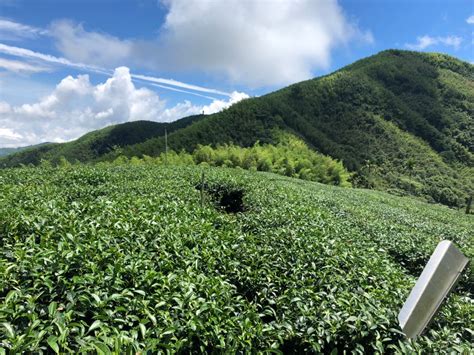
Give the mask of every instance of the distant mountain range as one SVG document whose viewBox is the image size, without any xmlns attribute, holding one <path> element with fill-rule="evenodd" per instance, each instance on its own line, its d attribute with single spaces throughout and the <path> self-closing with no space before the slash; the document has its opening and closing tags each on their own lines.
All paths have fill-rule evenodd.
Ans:
<svg viewBox="0 0 474 355">
<path fill-rule="evenodd" d="M 199 144 L 217 144 L 229 142 L 243 146 L 250 146 L 256 143 L 276 143 L 276 131 L 283 130 L 299 136 L 315 150 L 341 160 L 354 175 L 353 182 L 355 186 L 379 189 L 399 194 L 410 194 L 451 206 L 462 206 L 466 197 L 474 193 L 474 66 L 447 55 L 396 50 L 387 50 L 352 64 L 329 75 L 298 83 L 262 97 L 244 100 L 219 113 L 188 117 L 169 124 L 141 121 L 122 124 L 89 133 L 75 141 L 62 144 L 47 144 L 25 150 L 0 159 L 0 166 L 8 167 L 31 163 L 38 164 L 42 158 L 56 163 L 62 156 L 71 161 L 91 162 L 115 159 L 119 155 L 132 156 L 157 155 L 164 150 L 164 129 L 168 130 L 168 144 L 171 149 L 192 151 Z"/>
<path fill-rule="evenodd" d="M 37 148 L 45 144 L 50 144 L 48 143 L 41 143 L 41 144 L 26 146 L 22 147 L 6 148 L 0 148 L 0 157 L 6 156 L 15 153 L 17 153 L 24 150 L 32 148 Z"/>
<path fill-rule="evenodd" d="M 5 156 L 13 153 L 16 152 L 20 151 L 22 148 L 18 147 L 20 148 L 0 148 L 0 157 L 3 156 Z"/>
</svg>

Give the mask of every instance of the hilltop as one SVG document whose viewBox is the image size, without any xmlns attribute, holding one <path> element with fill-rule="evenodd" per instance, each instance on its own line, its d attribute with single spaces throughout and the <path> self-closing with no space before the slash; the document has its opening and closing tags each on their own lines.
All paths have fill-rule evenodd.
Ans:
<svg viewBox="0 0 474 355">
<path fill-rule="evenodd" d="M 231 142 L 247 148 L 257 142 L 277 144 L 278 131 L 286 131 L 303 139 L 312 149 L 342 161 L 345 167 L 354 173 L 353 182 L 355 186 L 389 191 L 395 194 L 420 196 L 430 201 L 453 206 L 462 206 L 466 197 L 474 193 L 474 66 L 447 55 L 395 50 L 388 50 L 357 62 L 329 75 L 295 84 L 265 96 L 245 100 L 217 114 L 187 118 L 168 124 L 134 122 L 91 133 L 73 142 L 62 144 L 49 145 L 15 154 L 0 160 L 0 165 L 9 166 L 32 163 L 37 164 L 42 158 L 56 162 L 63 156 L 70 161 L 92 162 L 115 159 L 119 156 L 156 156 L 164 151 L 164 128 L 168 127 L 170 149 L 192 151 L 200 144 L 214 145 Z M 122 138 L 120 131 L 134 139 Z M 155 125 L 156 130 L 147 128 Z"/>
</svg>

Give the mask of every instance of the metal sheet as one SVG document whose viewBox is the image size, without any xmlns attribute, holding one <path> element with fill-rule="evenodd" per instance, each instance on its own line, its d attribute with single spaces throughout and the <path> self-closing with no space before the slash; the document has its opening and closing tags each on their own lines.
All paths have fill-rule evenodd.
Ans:
<svg viewBox="0 0 474 355">
<path fill-rule="evenodd" d="M 439 243 L 429 260 L 418 280 L 407 299 L 398 316 L 399 323 L 406 336 L 410 338 L 414 338 L 421 334 L 434 316 L 445 298 L 456 283 L 461 273 L 469 261 L 454 245 L 452 242 L 446 240 Z"/>
</svg>

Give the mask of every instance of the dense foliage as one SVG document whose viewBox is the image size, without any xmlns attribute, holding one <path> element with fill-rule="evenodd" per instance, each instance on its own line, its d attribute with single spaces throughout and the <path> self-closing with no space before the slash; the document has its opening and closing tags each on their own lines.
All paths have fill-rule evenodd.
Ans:
<svg viewBox="0 0 474 355">
<path fill-rule="evenodd" d="M 0 157 L 5 156 L 23 151 L 24 150 L 29 149 L 38 148 L 47 143 L 43 143 L 36 145 L 28 146 L 13 148 L 0 148 Z"/>
<path fill-rule="evenodd" d="M 0 148 L 0 156 L 5 156 L 19 151 L 20 148 Z"/>
<path fill-rule="evenodd" d="M 404 339 L 398 328 L 396 316 L 423 265 L 440 239 L 451 239 L 471 259 L 474 255 L 472 232 L 474 226 L 472 217 L 444 207 L 373 191 L 339 188 L 270 174 L 206 167 L 99 164 L 95 166 L 7 169 L 0 172 L 0 344 L 7 352 L 88 352 L 199 351 L 254 352 L 272 349 L 287 352 L 339 352 L 351 350 L 361 353 L 408 352 L 431 353 L 455 351 L 469 353 L 474 329 L 473 318 L 472 278 L 465 277 L 426 333 L 415 342 Z M 202 170 L 205 174 L 204 185 L 201 179 Z M 205 198 L 201 206 L 201 190 Z"/>
<path fill-rule="evenodd" d="M 191 153 L 199 145 L 232 143 L 244 147 L 251 147 L 257 141 L 276 144 L 272 131 L 276 128 L 297 134 L 316 150 L 331 157 L 342 161 L 347 169 L 355 173 L 354 182 L 356 186 L 388 191 L 398 194 L 420 196 L 428 200 L 452 206 L 462 206 L 466 198 L 474 193 L 474 66 L 446 55 L 395 50 L 389 50 L 357 62 L 330 75 L 299 83 L 262 97 L 245 100 L 220 113 L 199 119 L 184 128 L 175 130 L 169 137 L 169 146 L 176 151 L 185 150 Z M 163 135 L 159 135 L 135 144 L 123 144 L 120 153 L 129 157 L 146 155 L 156 156 L 163 152 L 165 145 Z M 88 156 L 62 151 L 60 147 L 40 155 L 46 158 L 58 159 L 62 154 L 69 160 L 79 155 L 79 160 L 114 160 L 118 152 L 110 150 Z M 34 152 L 19 159 L 15 155 L 0 162 L 9 166 L 34 160 Z"/>
<path fill-rule="evenodd" d="M 184 151 L 177 153 L 171 150 L 154 158 L 146 155 L 142 158 L 132 157 L 130 160 L 120 154 L 113 162 L 121 164 L 128 162 L 136 164 L 203 165 L 222 167 L 239 168 L 255 171 L 273 172 L 282 175 L 334 185 L 345 187 L 350 187 L 351 174 L 345 169 L 342 163 L 331 158 L 317 153 L 312 150 L 301 140 L 293 136 L 281 132 L 277 133 L 279 142 L 276 146 L 268 144 L 261 145 L 257 143 L 247 149 L 231 144 L 217 145 L 216 149 L 209 145 L 199 145 L 191 154 Z M 66 161 L 60 161 L 60 165 L 67 165 Z"/>
<path fill-rule="evenodd" d="M 99 157 L 109 153 L 117 155 L 121 153 L 122 147 L 138 143 L 157 136 L 163 136 L 166 128 L 168 133 L 183 128 L 204 117 L 201 114 L 196 116 L 190 116 L 169 124 L 146 121 L 139 121 L 131 122 L 110 126 L 103 129 L 91 132 L 74 141 L 62 144 L 54 143 L 43 144 L 25 149 L 0 161 L 0 167 L 5 166 L 11 166 L 26 165 L 30 164 L 37 165 L 42 161 L 48 161 L 55 165 L 63 158 L 71 162 L 88 162 L 96 160 Z"/>
</svg>

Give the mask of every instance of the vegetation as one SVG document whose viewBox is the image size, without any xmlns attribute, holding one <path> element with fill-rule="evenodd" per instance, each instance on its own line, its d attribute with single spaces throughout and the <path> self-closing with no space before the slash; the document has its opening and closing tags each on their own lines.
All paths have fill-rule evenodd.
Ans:
<svg viewBox="0 0 474 355">
<path fill-rule="evenodd" d="M 26 165 L 31 164 L 36 165 L 40 164 L 42 160 L 51 162 L 53 165 L 58 164 L 61 158 L 65 158 L 70 162 L 86 162 L 93 161 L 106 153 L 121 154 L 122 147 L 144 141 L 152 137 L 164 135 L 166 129 L 169 133 L 187 126 L 204 117 L 201 114 L 196 116 L 190 116 L 172 123 L 161 123 L 146 121 L 129 122 L 122 124 L 110 126 L 103 129 L 91 132 L 72 142 L 60 144 L 56 143 L 48 143 L 26 149 L 16 154 L 6 157 L 3 162 L 3 165 L 10 166 Z M 2 162 L 0 159 L 0 167 Z"/>
<path fill-rule="evenodd" d="M 468 216 L 441 206 L 428 205 L 418 201 L 365 190 L 345 189 L 263 173 L 211 168 L 98 164 L 94 166 L 77 166 L 6 169 L 0 171 L 0 274 L 0 341 L 7 352 L 87 352 L 204 351 L 253 352 L 273 349 L 288 352 L 417 352 L 421 353 L 458 352 L 470 353 L 473 328 L 472 276 L 465 277 L 426 333 L 415 342 L 404 339 L 399 330 L 396 316 L 427 259 L 441 239 L 451 239 L 471 259 L 474 255 L 472 240 L 473 220 Z M 200 189 L 205 191 L 205 202 L 201 208 Z M 205 183 L 201 184 L 201 171 L 205 171 Z"/>
<path fill-rule="evenodd" d="M 389 50 L 357 62 L 330 75 L 296 84 L 262 97 L 245 100 L 220 113 L 198 119 L 173 131 L 168 138 L 172 150 L 192 152 L 201 144 L 214 146 L 231 143 L 243 147 L 252 147 L 257 141 L 263 144 L 278 144 L 273 134 L 274 129 L 293 133 L 305 141 L 312 149 L 343 162 L 345 167 L 354 174 L 354 186 L 378 189 L 401 195 L 416 195 L 429 201 L 454 206 L 462 206 L 466 198 L 474 193 L 474 66 L 446 55 L 395 50 Z M 118 155 L 133 156 L 159 156 L 164 150 L 165 144 L 162 132 L 135 142 L 124 142 L 119 152 L 109 149 L 97 151 L 83 150 L 78 143 L 59 145 L 40 153 L 36 150 L 22 155 L 18 153 L 0 161 L 0 165 L 11 166 L 32 162 L 36 164 L 41 158 L 57 161 L 61 155 L 69 160 L 92 161 L 114 160 Z"/>
<path fill-rule="evenodd" d="M 0 148 L 0 156 L 5 156 L 13 153 L 19 151 L 20 148 Z"/>
<path fill-rule="evenodd" d="M 140 164 L 201 165 L 236 168 L 240 168 L 255 171 L 273 172 L 282 175 L 334 185 L 345 187 L 350 187 L 350 173 L 344 168 L 342 163 L 312 151 L 304 142 L 291 135 L 280 132 L 278 135 L 280 143 L 276 146 L 267 144 L 263 145 L 256 143 L 253 147 L 244 148 L 230 144 L 219 145 L 215 147 L 198 145 L 197 149 L 192 154 L 184 151 L 177 153 L 171 150 L 166 153 L 162 153 L 156 158 L 145 156 L 141 159 L 133 156 L 130 160 L 123 156 L 117 157 L 114 162 L 120 164 L 128 162 L 135 165 Z M 67 166 L 67 162 L 64 157 L 59 166 Z"/>
<path fill-rule="evenodd" d="M 0 148 L 0 157 L 9 155 L 11 154 L 20 152 L 24 150 L 33 148 L 37 148 L 48 143 L 42 143 L 44 144 L 40 144 L 31 146 L 20 147 L 12 148 Z"/>
</svg>

